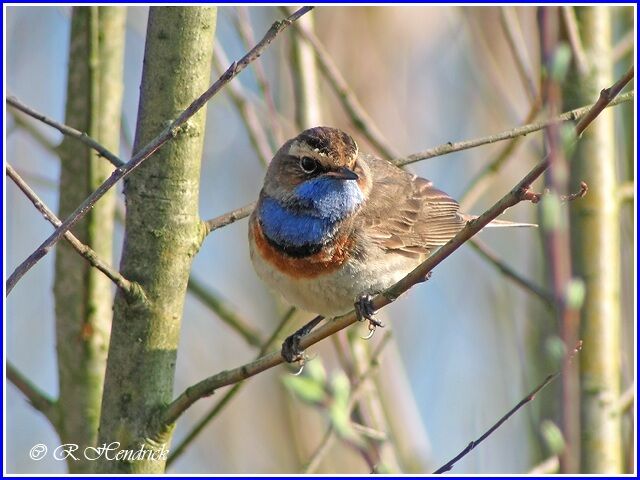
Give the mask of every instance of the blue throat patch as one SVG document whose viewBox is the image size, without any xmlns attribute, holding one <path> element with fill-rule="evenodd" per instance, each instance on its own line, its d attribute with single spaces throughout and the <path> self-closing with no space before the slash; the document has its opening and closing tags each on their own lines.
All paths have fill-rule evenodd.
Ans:
<svg viewBox="0 0 640 480">
<path fill-rule="evenodd" d="M 354 212 L 365 198 L 356 182 L 352 180 L 344 180 L 327 177 L 318 177 L 303 183 L 296 188 L 290 198 L 283 202 L 267 196 L 263 198 L 260 206 L 259 215 L 264 233 L 274 242 L 283 246 L 301 247 L 325 244 L 335 233 L 340 222 Z"/>
</svg>

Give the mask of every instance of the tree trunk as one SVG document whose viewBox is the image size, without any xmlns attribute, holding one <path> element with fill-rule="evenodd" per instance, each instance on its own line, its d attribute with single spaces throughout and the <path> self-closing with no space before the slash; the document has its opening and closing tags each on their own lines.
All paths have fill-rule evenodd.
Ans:
<svg viewBox="0 0 640 480">
<path fill-rule="evenodd" d="M 581 381 L 581 473 L 622 473 L 622 451 L 620 418 L 613 410 L 620 393 L 620 246 L 619 217 L 614 139 L 614 111 L 604 111 L 594 123 L 583 135 L 574 154 L 571 173 L 571 184 L 576 189 L 580 181 L 585 181 L 590 188 L 587 196 L 571 204 L 571 231 L 573 260 L 576 272 L 585 282 L 586 294 L 581 317 L 581 337 L 584 342 L 584 349 L 580 355 Z M 589 61 L 589 71 L 582 75 L 576 71 L 566 90 L 573 95 L 571 105 L 584 104 L 597 100 L 601 87 L 613 84 L 610 7 L 583 7 L 576 8 L 584 50 Z"/>
<path fill-rule="evenodd" d="M 116 297 L 100 425 L 99 446 L 119 441 L 116 451 L 139 451 L 142 447 L 148 456 L 141 460 L 111 460 L 103 455 L 98 465 L 102 473 L 163 473 L 166 457 L 160 453 L 167 450 L 171 435 L 171 428 L 150 439 L 148 434 L 154 423 L 154 415 L 172 399 L 175 365 L 183 307 L 190 268 L 204 233 L 198 215 L 199 184 L 205 117 L 204 108 L 181 129 L 180 133 L 130 176 L 125 183 L 127 210 L 121 271 L 126 278 L 139 282 L 146 295 L 146 301 L 132 304 L 119 292 Z M 149 13 L 140 101 L 134 150 L 138 151 L 209 86 L 212 50 L 217 9 L 196 7 L 153 7 Z M 151 451 L 156 457 L 150 460 Z"/>
<path fill-rule="evenodd" d="M 54 292 L 55 296 L 59 391 L 57 428 L 62 442 L 77 444 L 79 453 L 96 442 L 112 313 L 112 286 L 110 280 L 94 268 L 65 242 L 60 242 L 56 255 Z M 112 151 L 117 151 L 119 146 L 121 113 L 124 39 L 126 7 L 75 7 L 72 14 L 66 112 L 66 124 L 85 132 Z M 113 171 L 113 166 L 77 140 L 66 137 L 59 148 L 61 164 L 59 218 L 65 218 Z M 92 248 L 102 260 L 112 263 L 115 190 L 111 190 L 73 230 L 77 237 Z M 78 460 L 67 457 L 70 473 L 89 472 L 92 465 L 81 455 L 74 455 Z"/>
</svg>

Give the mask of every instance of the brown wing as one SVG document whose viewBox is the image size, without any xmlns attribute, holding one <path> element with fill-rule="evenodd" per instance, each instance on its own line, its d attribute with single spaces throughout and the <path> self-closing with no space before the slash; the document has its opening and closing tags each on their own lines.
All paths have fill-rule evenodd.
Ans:
<svg viewBox="0 0 640 480">
<path fill-rule="evenodd" d="M 434 187 L 430 181 L 408 173 L 383 160 L 367 155 L 366 160 L 371 167 L 374 177 L 373 186 L 363 210 L 358 218 L 364 220 L 363 233 L 368 239 L 382 248 L 410 257 L 415 258 L 426 255 L 452 238 L 465 225 L 465 220 L 459 211 L 459 204 L 446 194 Z"/>
</svg>

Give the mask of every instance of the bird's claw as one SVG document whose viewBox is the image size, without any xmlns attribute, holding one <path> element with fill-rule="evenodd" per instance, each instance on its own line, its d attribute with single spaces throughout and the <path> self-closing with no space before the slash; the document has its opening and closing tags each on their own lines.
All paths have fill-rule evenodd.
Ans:
<svg viewBox="0 0 640 480">
<path fill-rule="evenodd" d="M 365 337 L 360 337 L 366 340 L 371 339 L 377 327 L 384 328 L 384 324 L 375 318 L 375 309 L 372 302 L 372 296 L 368 294 L 364 294 L 357 299 L 354 305 L 357 319 L 359 321 L 367 320 L 368 324 L 369 334 Z"/>
<path fill-rule="evenodd" d="M 300 341 L 303 335 L 301 335 L 297 332 L 292 335 L 286 338 L 282 345 L 281 352 L 282 356 L 286 362 L 291 363 L 299 362 L 301 366 L 300 373 L 304 365 L 304 351 L 300 347 Z"/>
</svg>

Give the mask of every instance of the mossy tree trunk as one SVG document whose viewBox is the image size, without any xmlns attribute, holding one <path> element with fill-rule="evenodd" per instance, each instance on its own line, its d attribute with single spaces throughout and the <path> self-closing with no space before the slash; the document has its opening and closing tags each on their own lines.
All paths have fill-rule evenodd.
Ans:
<svg viewBox="0 0 640 480">
<path fill-rule="evenodd" d="M 585 281 L 586 294 L 581 317 L 581 336 L 585 346 L 580 356 L 581 384 L 581 473 L 622 473 L 622 445 L 620 417 L 614 411 L 620 392 L 621 369 L 620 316 L 620 246 L 618 189 L 614 139 L 614 111 L 608 110 L 603 112 L 582 136 L 572 160 L 571 182 L 574 189 L 583 180 L 589 185 L 588 196 L 571 203 L 571 227 L 572 253 L 575 273 Z M 565 91 L 568 109 L 597 100 L 600 89 L 613 83 L 612 42 L 610 8 L 603 6 L 576 8 L 582 43 L 589 61 L 588 70 L 584 75 L 574 71 Z"/>
<path fill-rule="evenodd" d="M 79 453 L 96 442 L 112 313 L 112 283 L 102 273 L 92 267 L 65 242 L 60 242 L 56 254 L 54 291 L 55 297 L 59 390 L 57 427 L 62 443 L 78 444 Z M 75 7 L 72 12 L 65 123 L 96 139 L 111 151 L 117 151 L 119 147 L 126 7 Z M 59 218 L 66 218 L 113 170 L 111 164 L 74 139 L 66 136 L 59 149 L 61 164 Z M 111 190 L 87 215 L 74 230 L 76 236 L 95 251 L 107 264 L 112 262 L 115 191 Z M 77 460 L 67 457 L 69 472 L 74 473 L 91 471 L 91 465 L 82 455 L 76 454 Z"/>
<path fill-rule="evenodd" d="M 144 450 L 157 453 L 168 448 L 172 431 L 166 429 L 159 434 L 149 434 L 156 426 L 153 419 L 160 409 L 172 399 L 176 357 L 184 302 L 190 268 L 204 234 L 198 215 L 199 182 L 205 118 L 204 108 L 181 129 L 180 133 L 130 176 L 125 183 L 127 214 L 121 271 L 125 277 L 139 283 L 146 293 L 146 302 L 129 303 L 120 292 L 116 296 L 100 423 L 99 445 L 119 442 L 119 450 Z M 208 87 L 217 9 L 197 7 L 152 7 L 149 13 L 140 100 L 134 149 L 138 151 Z M 166 459 L 161 455 L 154 460 L 110 461 L 103 457 L 99 463 L 99 471 L 106 473 L 163 473 Z"/>
</svg>

